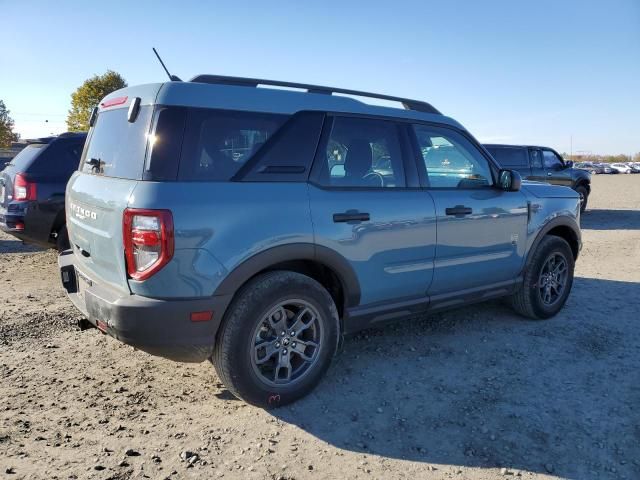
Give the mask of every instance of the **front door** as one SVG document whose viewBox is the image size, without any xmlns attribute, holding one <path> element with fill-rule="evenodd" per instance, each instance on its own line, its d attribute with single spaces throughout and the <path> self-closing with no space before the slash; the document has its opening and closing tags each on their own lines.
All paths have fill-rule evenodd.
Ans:
<svg viewBox="0 0 640 480">
<path fill-rule="evenodd" d="M 542 156 L 545 173 L 547 181 L 552 184 L 572 187 L 572 179 L 570 170 L 567 169 L 563 161 L 554 151 L 547 149 L 542 149 Z"/>
<path fill-rule="evenodd" d="M 318 150 L 309 187 L 309 197 L 316 244 L 338 253 L 349 262 L 359 281 L 361 293 L 359 304 L 363 306 L 402 300 L 426 299 L 426 293 L 432 279 L 436 240 L 436 225 L 434 204 L 428 193 L 421 189 L 415 176 L 415 184 L 412 189 L 405 173 L 405 166 L 415 168 L 407 154 L 408 146 L 402 127 L 391 121 L 354 117 L 328 116 Z"/>
<path fill-rule="evenodd" d="M 412 126 L 419 154 L 418 163 L 423 175 L 423 183 L 434 201 L 437 220 L 437 243 L 433 279 L 428 293 L 434 302 L 450 296 L 463 295 L 468 292 L 494 288 L 509 284 L 518 276 L 524 262 L 527 228 L 527 202 L 523 193 L 503 191 L 495 187 L 490 162 L 472 139 L 456 129 L 421 124 Z"/>
</svg>

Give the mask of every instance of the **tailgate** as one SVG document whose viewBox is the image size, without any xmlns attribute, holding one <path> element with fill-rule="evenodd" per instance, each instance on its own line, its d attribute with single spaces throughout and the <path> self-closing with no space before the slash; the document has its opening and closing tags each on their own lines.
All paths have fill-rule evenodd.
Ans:
<svg viewBox="0 0 640 480">
<path fill-rule="evenodd" d="M 80 270 L 94 281 L 105 283 L 123 292 L 129 292 L 124 255 L 122 235 L 122 226 L 123 212 L 127 205 L 129 197 L 137 182 L 136 180 L 112 178 L 80 173 L 76 173 L 70 180 L 67 188 L 66 205 L 67 226 L 71 245 Z"/>
</svg>

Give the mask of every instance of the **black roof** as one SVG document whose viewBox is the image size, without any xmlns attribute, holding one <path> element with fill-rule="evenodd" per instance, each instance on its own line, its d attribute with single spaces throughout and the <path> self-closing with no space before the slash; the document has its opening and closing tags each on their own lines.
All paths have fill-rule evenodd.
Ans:
<svg viewBox="0 0 640 480">
<path fill-rule="evenodd" d="M 58 139 L 71 138 L 71 139 L 76 138 L 80 139 L 82 138 L 86 138 L 88 132 L 66 132 L 58 135 L 52 136 L 35 138 L 31 139 L 26 139 L 23 141 L 27 144 L 48 144 Z"/>
<path fill-rule="evenodd" d="M 400 97 L 361 91 L 339 88 L 292 82 L 251 78 L 204 74 L 200 74 L 192 78 L 190 82 L 215 84 L 254 87 L 258 87 L 260 85 L 275 86 L 305 90 L 309 93 L 324 94 L 331 95 L 335 93 L 363 97 L 374 98 L 397 102 L 401 103 L 406 110 L 411 110 L 433 114 L 442 114 L 437 109 L 427 102 Z"/>
</svg>

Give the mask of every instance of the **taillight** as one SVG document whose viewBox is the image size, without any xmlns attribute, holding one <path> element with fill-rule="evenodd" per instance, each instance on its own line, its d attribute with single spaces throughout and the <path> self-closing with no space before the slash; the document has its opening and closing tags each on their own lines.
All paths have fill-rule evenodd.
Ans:
<svg viewBox="0 0 640 480">
<path fill-rule="evenodd" d="M 123 216 L 123 238 L 127 270 L 130 277 L 137 280 L 145 280 L 155 273 L 170 261 L 174 252 L 174 233 L 172 215 L 170 210 L 125 209 Z"/>
<path fill-rule="evenodd" d="M 22 172 L 15 175 L 14 184 L 14 190 L 13 194 L 14 200 L 21 201 L 32 201 L 37 199 L 36 191 L 36 183 L 28 181 Z"/>
</svg>

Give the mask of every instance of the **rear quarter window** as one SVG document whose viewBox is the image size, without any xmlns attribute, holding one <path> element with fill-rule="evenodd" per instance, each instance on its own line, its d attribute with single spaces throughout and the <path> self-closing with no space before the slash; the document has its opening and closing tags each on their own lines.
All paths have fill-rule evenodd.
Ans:
<svg viewBox="0 0 640 480">
<path fill-rule="evenodd" d="M 284 115 L 250 112 L 227 111 L 206 109 L 189 109 L 178 176 L 179 180 L 194 181 L 226 181 L 231 179 L 238 171 L 286 121 L 288 116 Z"/>
</svg>

